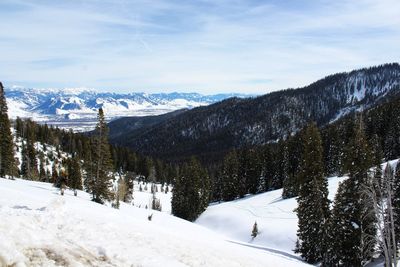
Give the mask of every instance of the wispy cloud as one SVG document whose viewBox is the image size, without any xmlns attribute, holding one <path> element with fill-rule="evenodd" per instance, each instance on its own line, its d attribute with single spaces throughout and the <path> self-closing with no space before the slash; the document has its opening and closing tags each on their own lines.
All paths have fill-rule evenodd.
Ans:
<svg viewBox="0 0 400 267">
<path fill-rule="evenodd" d="M 301 86 L 332 73 L 387 62 L 399 61 L 400 55 L 400 1 L 388 0 L 287 1 L 225 0 L 175 1 L 158 0 L 148 1 L 109 0 L 65 1 L 37 0 L 1 0 L 0 5 L 0 78 L 6 85 L 15 82 L 29 86 L 83 86 L 126 91 L 132 90 L 145 91 L 198 91 L 207 93 L 233 91 L 264 93 L 273 90 Z"/>
</svg>

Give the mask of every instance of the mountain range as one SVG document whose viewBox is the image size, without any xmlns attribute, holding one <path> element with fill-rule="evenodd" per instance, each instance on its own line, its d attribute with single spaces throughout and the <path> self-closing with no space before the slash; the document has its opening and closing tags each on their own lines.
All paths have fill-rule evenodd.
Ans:
<svg viewBox="0 0 400 267">
<path fill-rule="evenodd" d="M 226 94 L 204 95 L 196 93 L 158 93 L 154 94 L 140 93 L 128 93 L 124 94 L 116 93 L 99 92 L 93 89 L 77 88 L 55 89 L 39 89 L 14 86 L 5 89 L 9 110 L 9 114 L 11 118 L 21 117 L 26 118 L 31 118 L 36 121 L 45 122 L 66 128 L 71 127 L 75 130 L 87 130 L 92 128 L 96 122 L 97 110 L 102 107 L 108 121 L 120 117 L 154 115 L 162 114 L 181 109 L 190 109 L 195 107 L 207 105 L 232 97 L 245 97 L 248 95 L 238 94 Z"/>
<path fill-rule="evenodd" d="M 235 97 L 210 105 L 196 108 L 168 116 L 146 119 L 130 118 L 121 123 L 117 120 L 110 124 L 110 139 L 112 143 L 127 146 L 141 153 L 166 159 L 177 159 L 195 155 L 211 160 L 218 155 L 233 148 L 237 148 L 274 142 L 296 132 L 310 122 L 314 121 L 320 126 L 326 125 L 351 113 L 375 107 L 400 95 L 400 64 L 393 63 L 331 75 L 302 88 L 283 90 L 257 97 L 243 99 Z M 128 128 L 127 125 L 138 123 L 135 127 Z"/>
</svg>

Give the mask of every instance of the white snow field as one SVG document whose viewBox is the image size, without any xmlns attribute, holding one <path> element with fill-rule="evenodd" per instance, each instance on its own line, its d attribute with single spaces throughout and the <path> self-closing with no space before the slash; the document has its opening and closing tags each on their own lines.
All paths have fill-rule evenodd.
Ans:
<svg viewBox="0 0 400 267">
<path fill-rule="evenodd" d="M 280 252 L 284 255 L 292 255 L 296 257 L 293 251 L 295 247 L 297 226 L 297 216 L 294 210 L 297 206 L 296 198 L 282 199 L 282 189 L 279 189 L 238 200 L 209 206 L 205 212 L 197 219 L 196 223 L 206 227 L 224 235 L 228 240 L 237 241 L 274 251 Z M 337 190 L 339 182 L 344 180 L 344 177 L 333 177 L 328 179 L 329 185 L 329 197 L 332 201 Z M 257 222 L 259 233 L 254 239 L 250 236 L 255 222 Z"/>
<path fill-rule="evenodd" d="M 306 264 L 292 257 L 240 245 L 225 241 L 223 237 L 201 226 L 177 218 L 165 213 L 136 207 L 122 203 L 119 210 L 91 202 L 89 195 L 81 191 L 78 192 L 78 197 L 74 197 L 72 191 L 67 190 L 65 195 L 61 196 L 58 190 L 50 184 L 23 180 L 9 180 L 0 178 L 0 266 L 164 266 L 286 266 L 302 266 Z M 262 228 L 260 238 L 266 235 L 268 225 Z M 153 214 L 152 220 L 148 221 L 149 214 Z M 206 216 L 214 209 L 210 208 Z"/>
<path fill-rule="evenodd" d="M 231 242 L 240 243 L 288 256 L 300 257 L 293 252 L 295 245 L 298 219 L 294 210 L 297 206 L 296 198 L 282 199 L 282 189 L 279 189 L 233 201 L 219 204 L 215 203 L 209 206 L 205 212 L 196 220 L 196 223 L 212 230 L 225 236 L 226 240 L 230 240 Z M 328 178 L 329 199 L 333 201 L 340 182 L 344 181 L 347 177 L 332 177 Z M 251 237 L 254 222 L 257 222 L 259 233 L 255 239 Z M 394 170 L 397 163 L 397 159 L 389 162 Z M 384 170 L 387 164 L 381 164 Z"/>
</svg>

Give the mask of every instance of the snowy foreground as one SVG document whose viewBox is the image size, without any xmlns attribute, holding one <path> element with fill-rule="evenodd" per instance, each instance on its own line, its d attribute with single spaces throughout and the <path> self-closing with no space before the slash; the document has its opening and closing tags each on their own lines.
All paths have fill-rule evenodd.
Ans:
<svg viewBox="0 0 400 267">
<path fill-rule="evenodd" d="M 286 257 L 298 258 L 300 257 L 293 252 L 297 238 L 296 234 L 298 226 L 297 214 L 293 211 L 297 206 L 296 198 L 282 199 L 282 189 L 280 189 L 237 200 L 219 204 L 215 203 L 209 206 L 205 212 L 197 219 L 196 223 L 223 235 L 225 239 L 237 244 L 245 244 L 250 247 L 255 247 L 267 251 L 282 255 Z M 329 199 L 333 202 L 336 193 L 340 182 L 344 181 L 348 177 L 329 177 L 328 181 Z M 250 237 L 254 222 L 257 222 L 259 233 L 256 238 Z M 384 266 L 381 260 L 377 260 L 367 266 Z M 394 160 L 389 162 L 394 170 L 398 160 Z M 382 164 L 382 168 L 386 169 L 386 164 Z"/>
<path fill-rule="evenodd" d="M 157 212 L 120 203 L 122 207 L 118 210 L 89 201 L 90 196 L 82 192 L 78 192 L 78 197 L 74 197 L 71 191 L 67 191 L 65 196 L 60 196 L 59 192 L 49 184 L 22 180 L 13 180 L 0 179 L 0 266 L 301 266 L 306 265 L 294 257 L 261 249 L 257 249 L 227 241 L 223 237 L 201 226 L 174 217 L 165 212 Z M 264 214 L 254 213 L 259 222 L 262 233 L 254 240 L 253 244 L 270 245 L 266 239 L 271 235 L 273 225 L 264 224 L 260 216 L 281 216 L 267 213 L 274 211 L 267 209 Z M 253 220 L 249 220 L 238 234 L 237 239 L 245 241 L 244 236 L 249 237 Z M 220 205 L 210 208 L 198 222 L 205 222 Z M 243 212 L 252 212 L 233 208 L 226 209 L 238 216 Z M 231 231 L 234 225 L 230 225 L 228 220 L 224 226 Z M 245 201 L 256 201 L 258 196 Z M 153 214 L 152 220 L 148 221 L 149 214 Z M 285 235 L 292 236 L 293 229 Z M 271 198 L 266 207 L 270 206 Z M 287 215 L 293 218 L 293 213 Z M 294 225 L 296 220 L 290 220 Z M 216 221 L 215 225 L 223 223 Z M 279 235 L 278 229 L 274 235 Z M 231 204 L 237 205 L 239 201 Z"/>
<path fill-rule="evenodd" d="M 297 216 L 294 210 L 297 206 L 296 198 L 282 199 L 282 189 L 280 189 L 234 201 L 220 204 L 211 205 L 199 218 L 196 223 L 206 227 L 224 235 L 228 239 L 246 243 L 251 246 L 261 247 L 270 251 L 274 251 L 283 255 L 295 255 L 293 251 L 295 247 L 297 226 Z M 329 186 L 329 198 L 333 201 L 336 192 L 340 181 L 342 181 L 346 178 L 340 177 L 328 178 Z M 257 237 L 253 239 L 250 235 L 255 221 L 257 222 L 259 233 Z"/>
</svg>

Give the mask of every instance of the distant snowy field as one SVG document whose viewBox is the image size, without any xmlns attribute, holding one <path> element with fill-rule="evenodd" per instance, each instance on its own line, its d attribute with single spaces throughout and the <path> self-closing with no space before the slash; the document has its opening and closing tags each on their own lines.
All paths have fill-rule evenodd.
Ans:
<svg viewBox="0 0 400 267">
<path fill-rule="evenodd" d="M 121 203 L 120 211 L 91 201 L 89 194 L 79 191 L 78 197 L 74 197 L 72 191 L 67 190 L 66 195 L 61 196 L 58 190 L 50 184 L 21 180 L 12 180 L 0 179 L 0 266 L 225 266 L 301 266 L 306 265 L 299 260 L 286 256 L 244 246 L 225 241 L 223 237 L 201 226 L 174 217 L 165 212 L 158 212 Z M 153 214 L 152 220 L 148 221 L 149 214 Z"/>
</svg>

